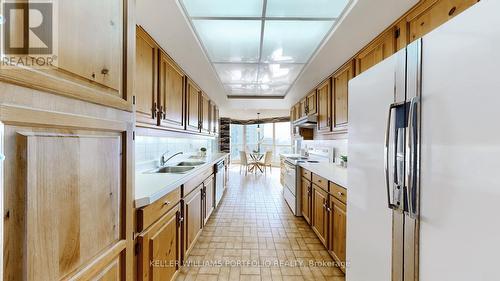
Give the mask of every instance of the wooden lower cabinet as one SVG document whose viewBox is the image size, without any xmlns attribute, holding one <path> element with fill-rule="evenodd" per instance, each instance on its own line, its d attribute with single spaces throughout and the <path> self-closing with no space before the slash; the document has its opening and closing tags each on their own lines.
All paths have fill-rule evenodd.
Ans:
<svg viewBox="0 0 500 281">
<path fill-rule="evenodd" d="M 346 224 L 347 220 L 346 211 L 346 204 L 340 201 L 336 198 L 330 195 L 329 207 L 328 209 L 330 218 L 329 221 L 329 243 L 328 250 L 335 260 L 340 266 L 341 270 L 345 272 L 346 253 Z"/>
<path fill-rule="evenodd" d="M 183 213 L 183 234 L 184 244 L 183 246 L 184 258 L 188 255 L 194 244 L 202 229 L 203 220 L 202 203 L 203 198 L 202 197 L 203 183 L 194 190 L 188 195 L 184 198 Z"/>
<path fill-rule="evenodd" d="M 204 181 L 203 192 L 203 204 L 204 206 L 203 211 L 204 209 L 203 217 L 204 225 L 205 225 L 210 217 L 210 216 L 215 208 L 215 184 L 214 177 L 213 175 L 208 178 L 208 179 Z"/>
<path fill-rule="evenodd" d="M 113 281 L 124 280 L 121 277 L 120 257 L 118 257 L 109 265 L 103 270 L 96 275 L 95 277 L 90 279 L 90 280 L 95 281 Z"/>
<path fill-rule="evenodd" d="M 315 184 L 312 184 L 312 194 L 313 192 L 312 201 L 312 228 L 317 235 L 321 242 L 326 246 L 328 241 L 328 214 L 327 210 L 328 198 L 328 193 L 323 190 L 323 189 Z"/>
<path fill-rule="evenodd" d="M 311 182 L 305 178 L 303 176 L 301 186 L 302 190 L 302 202 L 301 200 L 302 215 L 309 225 L 310 223 L 311 225 L 311 201 L 312 197 L 311 190 Z"/>
<path fill-rule="evenodd" d="M 180 225 L 180 210 L 179 205 L 177 205 L 138 237 L 139 252 L 138 259 L 138 281 L 168 281 L 174 278 L 179 268 L 180 256 L 180 242 L 181 238 Z"/>
</svg>

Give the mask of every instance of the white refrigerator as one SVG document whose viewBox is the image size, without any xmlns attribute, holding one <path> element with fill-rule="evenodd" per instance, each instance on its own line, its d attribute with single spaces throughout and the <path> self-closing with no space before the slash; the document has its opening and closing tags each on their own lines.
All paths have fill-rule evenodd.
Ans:
<svg viewBox="0 0 500 281">
<path fill-rule="evenodd" d="M 347 281 L 415 281 L 470 280 L 485 281 L 500 280 L 500 30 L 500 0 L 483 0 L 419 40 L 350 81 L 349 86 L 349 168 L 347 215 Z"/>
</svg>

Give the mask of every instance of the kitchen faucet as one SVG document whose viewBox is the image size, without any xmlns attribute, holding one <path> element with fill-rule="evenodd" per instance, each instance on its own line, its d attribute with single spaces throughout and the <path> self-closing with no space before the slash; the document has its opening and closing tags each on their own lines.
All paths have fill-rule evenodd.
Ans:
<svg viewBox="0 0 500 281">
<path fill-rule="evenodd" d="M 161 167 L 165 166 L 168 161 L 174 157 L 178 155 L 183 154 L 183 152 L 179 152 L 174 154 L 171 156 L 167 158 L 165 157 L 168 152 L 169 154 L 169 151 L 165 151 L 167 152 L 163 153 L 160 159 L 160 165 Z"/>
</svg>

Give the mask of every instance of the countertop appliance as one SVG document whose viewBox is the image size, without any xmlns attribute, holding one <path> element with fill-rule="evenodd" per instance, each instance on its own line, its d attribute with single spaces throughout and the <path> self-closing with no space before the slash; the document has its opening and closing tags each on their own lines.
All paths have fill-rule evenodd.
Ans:
<svg viewBox="0 0 500 281">
<path fill-rule="evenodd" d="M 350 265 L 347 269 L 346 280 L 436 281 L 441 280 L 500 280 L 497 262 L 500 245 L 500 225 L 497 220 L 500 209 L 500 132 L 499 128 L 500 84 L 498 77 L 500 61 L 500 1 L 485 0 L 478 3 L 427 35 L 350 81 L 349 86 L 349 195 L 347 205 L 347 259 Z"/>
<path fill-rule="evenodd" d="M 222 160 L 215 164 L 215 189 L 216 187 L 215 194 L 215 204 L 217 208 L 218 206 L 224 193 L 225 185 L 224 180 L 225 182 L 225 173 L 226 173 L 224 160 Z"/>
</svg>

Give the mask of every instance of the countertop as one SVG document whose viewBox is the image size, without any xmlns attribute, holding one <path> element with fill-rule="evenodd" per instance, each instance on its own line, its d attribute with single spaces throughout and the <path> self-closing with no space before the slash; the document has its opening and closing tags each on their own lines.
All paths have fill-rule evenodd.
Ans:
<svg viewBox="0 0 500 281">
<path fill-rule="evenodd" d="M 348 189 L 347 182 L 348 177 L 347 168 L 344 168 L 332 163 L 326 163 L 323 162 L 319 163 L 299 163 L 299 166 L 305 168 L 313 173 L 318 175 L 347 189 Z"/>
<path fill-rule="evenodd" d="M 212 166 L 227 156 L 229 153 L 216 153 L 208 156 L 204 159 L 188 160 L 185 161 L 205 161 L 206 163 L 184 174 L 155 174 L 140 172 L 136 172 L 135 179 L 135 207 L 138 208 L 146 206 L 154 202 L 188 181 L 195 176 L 209 167 Z M 175 163 L 171 163 L 171 165 L 175 165 Z"/>
</svg>

